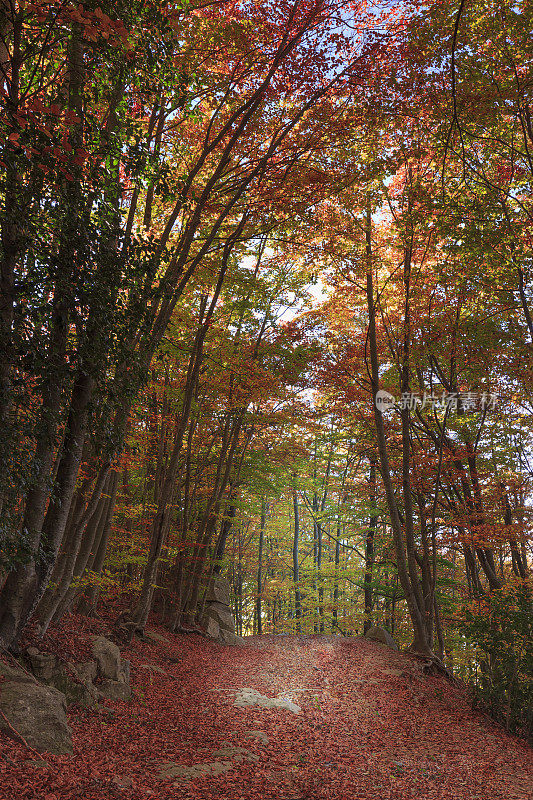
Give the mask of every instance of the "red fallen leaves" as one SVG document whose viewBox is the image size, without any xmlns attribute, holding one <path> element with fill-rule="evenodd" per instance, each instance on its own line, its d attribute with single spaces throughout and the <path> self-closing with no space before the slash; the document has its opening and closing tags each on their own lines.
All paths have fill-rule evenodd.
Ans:
<svg viewBox="0 0 533 800">
<path fill-rule="evenodd" d="M 75 750 L 73 758 L 45 756 L 45 766 L 21 746 L 3 739 L 0 760 L 0 798 L 60 800 L 138 800 L 149 797 L 168 800 L 378 800 L 528 800 L 533 784 L 533 756 L 526 744 L 510 736 L 482 716 L 471 711 L 464 690 L 440 678 L 423 676 L 416 660 L 365 640 L 315 636 L 253 637 L 244 647 L 232 648 L 211 643 L 196 635 L 174 637 L 162 628 L 160 632 L 170 643 L 135 641 L 122 653 L 131 660 L 136 699 L 131 704 L 107 703 L 103 714 L 80 710 L 70 714 Z M 183 783 L 159 778 L 159 769 L 166 762 L 190 765 L 212 760 L 212 753 L 227 744 L 247 747 L 258 756 L 258 762 L 237 764 L 228 774 Z M 86 658 L 91 634 L 103 623 L 78 617 L 47 640 L 67 657 Z M 287 694 L 303 708 L 299 716 L 280 709 L 234 708 L 235 692 L 246 685 L 268 695 Z M 247 735 L 258 730 L 269 736 L 268 744 Z M 158 666 L 165 674 L 145 667 Z"/>
</svg>

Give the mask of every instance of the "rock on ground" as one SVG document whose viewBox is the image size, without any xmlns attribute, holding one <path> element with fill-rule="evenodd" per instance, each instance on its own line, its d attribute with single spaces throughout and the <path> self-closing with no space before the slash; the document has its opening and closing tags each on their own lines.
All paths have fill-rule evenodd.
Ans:
<svg viewBox="0 0 533 800">
<path fill-rule="evenodd" d="M 3 678 L 6 682 L 11 681 L 15 681 L 21 683 L 27 682 L 33 684 L 37 683 L 36 679 L 29 673 L 17 665 L 7 663 L 3 661 L 0 661 L 0 678 Z"/>
<path fill-rule="evenodd" d="M 221 629 L 217 640 L 221 643 L 224 644 L 236 646 L 244 643 L 244 638 L 240 636 L 229 630 Z"/>
<path fill-rule="evenodd" d="M 233 614 L 230 607 L 230 585 L 227 579 L 219 577 L 211 582 L 206 593 L 206 602 L 201 624 L 205 631 L 207 636 L 223 644 L 236 645 L 243 643 L 243 638 L 236 634 Z"/>
<path fill-rule="evenodd" d="M 98 666 L 96 661 L 92 660 L 91 661 L 83 662 L 73 666 L 80 680 L 84 683 L 92 683 L 96 679 L 97 675 Z"/>
<path fill-rule="evenodd" d="M 105 680 L 97 688 L 100 695 L 105 698 L 110 700 L 127 701 L 131 699 L 132 693 L 130 686 L 125 681 Z"/>
<path fill-rule="evenodd" d="M 96 699 L 96 692 L 89 681 L 83 680 L 74 664 L 65 664 L 55 655 L 51 653 L 43 653 L 33 646 L 26 650 L 26 656 L 31 665 L 32 672 L 39 681 L 56 689 L 64 695 L 68 706 L 73 705 L 88 707 L 94 706 Z"/>
<path fill-rule="evenodd" d="M 121 656 L 119 648 L 114 643 L 102 636 L 95 638 L 93 645 L 93 655 L 96 660 L 98 667 L 98 674 L 102 679 L 119 680 L 121 672 Z"/>
<path fill-rule="evenodd" d="M 220 635 L 220 627 L 217 621 L 211 617 L 206 615 L 203 620 L 205 628 L 205 632 L 208 637 L 214 639 L 218 639 Z"/>
<path fill-rule="evenodd" d="M 250 733 L 246 734 L 246 738 L 253 740 L 265 745 L 269 744 L 270 740 L 268 735 L 264 731 L 258 730 L 248 732 Z"/>
<path fill-rule="evenodd" d="M 234 632 L 234 620 L 232 612 L 228 606 L 219 602 L 213 602 L 206 607 L 206 615 L 217 623 L 222 631 L 223 629 Z"/>
<path fill-rule="evenodd" d="M 176 778 L 178 782 L 193 780 L 204 777 L 214 777 L 230 771 L 236 764 L 246 762 L 257 762 L 260 758 L 247 748 L 227 744 L 212 753 L 213 761 L 196 763 L 191 766 L 186 766 L 173 762 L 167 762 L 160 767 L 160 778 Z"/>
<path fill-rule="evenodd" d="M 398 647 L 391 634 L 385 628 L 377 626 L 372 626 L 365 634 L 366 638 L 386 645 L 398 651 Z"/>
<path fill-rule="evenodd" d="M 150 630 L 144 630 L 144 636 L 145 638 L 157 643 L 171 644 L 170 639 L 164 636 L 156 631 Z"/>
<path fill-rule="evenodd" d="M 252 706 L 259 706 L 265 708 L 284 708 L 296 714 L 300 713 L 301 708 L 286 697 L 280 696 L 273 698 L 268 697 L 251 688 L 243 687 L 237 694 L 234 706 L 244 708 Z"/>
<path fill-rule="evenodd" d="M 205 598 L 207 603 L 217 602 L 227 606 L 230 606 L 230 586 L 229 581 L 225 578 L 220 577 L 210 582 Z"/>
<path fill-rule="evenodd" d="M 37 679 L 44 682 L 48 682 L 56 676 L 58 670 L 59 660 L 53 653 L 41 653 L 36 647 L 28 647 L 26 654 L 30 662 L 33 673 Z"/>
<path fill-rule="evenodd" d="M 10 681 L 2 685 L 0 693 L 0 709 L 16 732 L 32 747 L 39 752 L 48 752 L 54 754 L 73 754 L 71 733 L 66 716 L 66 700 L 64 695 L 54 688 L 27 681 Z M 0 729 L 12 737 L 13 731 L 0 715 Z"/>
<path fill-rule="evenodd" d="M 148 670 L 152 672 L 156 672 L 163 675 L 165 675 L 168 673 L 163 668 L 156 664 L 148 663 L 144 663 L 139 665 L 139 668 Z"/>
</svg>

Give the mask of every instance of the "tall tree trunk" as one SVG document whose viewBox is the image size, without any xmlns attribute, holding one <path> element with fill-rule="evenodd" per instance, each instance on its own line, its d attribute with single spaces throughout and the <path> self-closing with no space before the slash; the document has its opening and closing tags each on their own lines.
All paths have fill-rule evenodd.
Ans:
<svg viewBox="0 0 533 800">
<path fill-rule="evenodd" d="M 93 549 L 100 540 L 106 523 L 109 511 L 110 491 L 115 479 L 116 472 L 110 473 L 105 466 L 101 471 L 97 485 L 103 480 L 100 496 L 96 502 L 97 491 L 93 492 L 91 503 L 94 510 L 87 523 L 84 523 L 84 518 L 79 522 L 78 533 L 79 539 L 74 549 L 77 553 L 76 557 L 71 557 L 66 566 L 65 572 L 59 585 L 52 606 L 43 620 L 43 633 L 49 620 L 57 623 L 70 608 L 79 592 L 78 583 L 84 574 L 90 560 L 94 554 Z M 84 516 L 89 517 L 91 508 L 87 508 Z M 99 502 L 104 494 L 103 502 Z"/>
<path fill-rule="evenodd" d="M 76 456 L 85 419 L 83 408 L 84 389 L 79 380 L 74 385 L 63 449 L 54 485 L 50 479 L 64 378 L 61 372 L 64 367 L 71 290 L 69 284 L 74 264 L 74 247 L 80 236 L 76 228 L 81 196 L 79 180 L 66 184 L 64 195 L 66 207 L 62 240 L 59 247 L 50 339 L 48 351 L 51 370 L 44 382 L 40 425 L 34 458 L 36 481 L 26 496 L 23 529 L 29 534 L 25 544 L 27 551 L 24 561 L 10 573 L 0 596 L 0 641 L 6 646 L 14 645 L 36 606 L 46 586 L 66 522 L 74 485 L 66 475 L 65 467 L 72 455 Z M 12 349 L 11 334 L 13 306 L 13 270 L 19 247 L 17 230 L 20 224 L 13 219 L 15 198 L 8 187 L 6 198 L 7 228 L 2 228 L 4 255 L 0 301 L 0 333 L 6 340 L 5 357 L 0 365 L 0 423 L 11 405 L 9 378 L 12 366 Z M 74 24 L 68 52 L 69 95 L 68 108 L 81 117 L 82 89 L 84 80 L 83 45 L 79 28 Z M 81 146 L 81 128 L 76 123 L 72 128 L 70 142 L 73 147 Z M 54 530 L 55 518 L 50 509 L 57 506 L 56 498 L 58 494 L 63 513 L 58 516 L 58 529 Z M 78 426 L 72 416 L 79 408 L 82 426 L 73 439 L 68 433 Z M 62 486 L 57 485 L 60 476 Z M 48 499 L 49 506 L 45 516 Z"/>
<path fill-rule="evenodd" d="M 516 577 L 525 580 L 527 576 L 527 561 L 523 563 L 522 554 L 518 547 L 516 538 L 512 531 L 512 509 L 508 494 L 505 490 L 503 485 L 501 485 L 503 493 L 502 501 L 504 509 L 504 523 L 510 532 L 508 538 L 512 560 L 512 568 Z"/>
<path fill-rule="evenodd" d="M 375 425 L 381 471 L 390 517 L 396 554 L 398 574 L 407 604 L 414 631 L 413 650 L 429 657 L 434 657 L 427 638 L 425 609 L 419 605 L 421 598 L 417 575 L 412 576 L 416 565 L 413 549 L 412 533 L 412 517 L 406 521 L 405 533 L 398 507 L 389 462 L 386 432 L 382 413 L 377 401 L 377 394 L 379 390 L 379 369 L 372 267 L 371 224 L 371 213 L 368 207 L 366 230 L 366 252 L 368 267 L 366 283 L 368 314 L 368 339 L 370 354 L 372 395 Z M 407 409 L 407 416 L 402 412 L 403 474 L 405 512 L 406 518 L 412 511 L 409 481 L 407 471 L 409 467 L 409 433 L 408 426 L 409 418 Z M 408 558 L 406 558 L 406 543 L 408 547 Z"/>
<path fill-rule="evenodd" d="M 119 482 L 119 471 L 116 469 L 111 472 L 111 482 L 110 486 L 109 497 L 103 499 L 105 506 L 105 513 L 102 518 L 102 524 L 90 558 L 87 567 L 92 572 L 99 578 L 101 576 L 107 550 L 107 546 L 111 529 L 111 525 L 115 508 L 117 491 Z M 100 589 L 99 583 L 93 583 L 86 591 L 79 604 L 79 612 L 85 614 L 91 614 L 95 612 Z"/>
<path fill-rule="evenodd" d="M 89 402 L 92 394 L 93 380 L 88 374 L 81 373 L 73 389 L 71 404 L 62 450 L 53 491 L 42 527 L 40 560 L 34 564 L 22 566 L 10 573 L 3 590 L 1 599 L 2 613 L 0 620 L 0 639 L 6 647 L 16 641 L 44 593 L 50 577 L 65 528 L 75 487 L 85 439 Z"/>
<path fill-rule="evenodd" d="M 295 615 L 297 622 L 297 631 L 301 632 L 301 595 L 299 585 L 300 576 L 299 569 L 299 545 L 300 525 L 298 499 L 298 494 L 295 486 L 293 490 L 294 529 L 292 554 L 293 560 L 293 579 L 295 587 Z M 296 476 L 293 477 L 296 481 Z"/>
<path fill-rule="evenodd" d="M 364 634 L 368 631 L 372 625 L 373 593 L 372 585 L 374 560 L 374 540 L 378 519 L 376 508 L 377 499 L 376 484 L 376 463 L 372 460 L 370 464 L 369 479 L 369 483 L 371 488 L 370 499 L 372 506 L 367 530 L 365 538 L 365 562 L 364 585 Z"/>
<path fill-rule="evenodd" d="M 335 548 L 334 562 L 335 574 L 333 594 L 333 614 L 332 629 L 335 628 L 338 623 L 339 584 L 339 573 L 341 544 L 341 536 L 342 526 L 339 512 L 339 515 L 337 522 Z"/>
<path fill-rule="evenodd" d="M 263 561 L 264 539 L 266 523 L 267 507 L 266 497 L 261 497 L 261 514 L 259 535 L 258 548 L 257 590 L 256 605 L 257 634 L 261 635 L 263 633 L 262 618 L 262 602 L 263 580 L 262 570 L 263 568 Z"/>
<path fill-rule="evenodd" d="M 217 466 L 217 473 L 214 487 L 205 509 L 196 534 L 197 542 L 193 559 L 193 568 L 190 573 L 184 606 L 184 615 L 187 624 L 193 625 L 197 615 L 202 573 L 204 569 L 206 555 L 220 512 L 220 504 L 230 478 L 231 471 L 236 461 L 236 449 L 240 440 L 240 436 L 247 408 L 242 408 L 236 415 L 228 414 L 228 425 L 224 438 Z M 250 428 L 244 438 L 237 471 L 242 467 L 242 461 L 254 429 Z"/>
<path fill-rule="evenodd" d="M 16 359 L 16 350 L 14 338 L 15 306 L 15 283 L 16 267 L 23 255 L 25 238 L 23 229 L 26 216 L 23 199 L 23 187 L 17 163 L 19 156 L 10 141 L 6 140 L 3 145 L 1 157 L 5 166 L 5 181 L 3 189 L 3 206 L 0 225 L 1 254 L 0 263 L 0 462 L 3 466 L 3 473 L 0 479 L 0 513 L 2 513 L 4 502 L 10 494 L 9 471 L 6 467 L 10 462 L 13 430 L 11 413 L 13 398 L 12 373 Z M 18 132 L 19 126 L 18 115 L 20 107 L 20 81 L 24 50 L 23 34 L 25 14 L 23 8 L 7 0 L 0 0 L 0 60 L 1 80 L 7 91 L 5 102 L 6 116 L 14 132 Z M 12 43 L 10 52 L 8 44 L 10 38 Z"/>
<path fill-rule="evenodd" d="M 237 510 L 232 497 L 232 492 L 230 488 L 229 499 L 229 504 L 223 517 L 218 538 L 216 544 L 213 555 L 214 566 L 213 567 L 213 574 L 217 575 L 221 572 L 223 558 L 224 558 L 225 547 L 233 526 Z"/>
<path fill-rule="evenodd" d="M 319 633 L 324 633 L 324 593 L 322 573 L 323 538 L 323 529 L 320 519 L 317 523 L 317 560 L 316 564 L 318 584 L 318 606 L 319 628 Z"/>
</svg>

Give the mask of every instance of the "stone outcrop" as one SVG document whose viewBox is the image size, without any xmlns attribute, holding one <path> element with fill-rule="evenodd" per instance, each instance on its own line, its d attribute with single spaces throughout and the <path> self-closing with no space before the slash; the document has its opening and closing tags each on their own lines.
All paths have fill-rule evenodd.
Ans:
<svg viewBox="0 0 533 800">
<path fill-rule="evenodd" d="M 231 602 L 230 591 L 230 585 L 228 580 L 222 577 L 218 577 L 211 581 L 207 590 L 205 599 L 207 604 L 214 603 L 221 603 L 221 604 L 229 607 Z"/>
<path fill-rule="evenodd" d="M 161 634 L 156 631 L 150 630 L 145 629 L 144 634 L 144 638 L 148 639 L 156 643 L 173 644 L 168 638 Z"/>
<path fill-rule="evenodd" d="M 71 733 L 67 723 L 66 710 L 68 705 L 94 706 L 101 699 L 126 701 L 131 698 L 130 677 L 130 662 L 122 657 L 119 649 L 113 642 L 101 636 L 95 638 L 93 646 L 94 660 L 76 664 L 64 662 L 53 653 L 40 652 L 36 647 L 28 647 L 24 654 L 24 662 L 29 669 L 0 660 L 0 729 L 10 736 L 24 740 L 37 751 L 57 754 L 72 753 Z"/>
<path fill-rule="evenodd" d="M 0 687 L 0 708 L 3 716 L 0 716 L 0 728 L 10 737 L 23 739 L 38 752 L 47 752 L 55 754 L 72 754 L 71 732 L 67 724 L 65 695 L 53 687 L 43 685 L 22 670 L 7 666 L 3 662 L 0 666 L 0 674 L 5 678 Z"/>
<path fill-rule="evenodd" d="M 36 647 L 30 647 L 25 651 L 26 658 L 30 665 L 33 674 L 38 681 L 54 688 L 64 694 L 67 706 L 74 705 L 86 707 L 94 706 L 97 698 L 96 690 L 92 687 L 91 682 L 82 680 L 73 664 L 66 664 L 52 653 L 41 653 Z"/>
<path fill-rule="evenodd" d="M 130 686 L 125 681 L 105 680 L 97 687 L 100 696 L 110 700 L 127 701 L 131 699 L 132 694 Z"/>
<path fill-rule="evenodd" d="M 233 615 L 230 606 L 230 586 L 228 580 L 224 578 L 218 577 L 212 580 L 207 590 L 204 613 L 201 620 L 201 625 L 205 629 L 207 636 L 223 644 L 236 645 L 242 643 L 242 637 L 236 635 Z"/>
<path fill-rule="evenodd" d="M 97 664 L 98 676 L 104 679 L 118 680 L 121 669 L 121 654 L 118 646 L 111 641 L 102 636 L 98 636 L 94 640 L 92 652 Z"/>
<path fill-rule="evenodd" d="M 234 618 L 231 609 L 226 605 L 219 602 L 211 602 L 206 607 L 206 611 L 209 619 L 215 622 L 219 627 L 222 630 L 234 631 Z"/>
<path fill-rule="evenodd" d="M 237 645 L 243 644 L 244 640 L 243 638 L 232 631 L 224 629 L 220 629 L 220 633 L 217 641 L 223 644 L 236 646 Z"/>
<path fill-rule="evenodd" d="M 26 651 L 26 655 L 30 662 L 32 671 L 36 678 L 41 681 L 47 682 L 53 679 L 58 670 L 59 660 L 54 654 L 48 653 L 41 653 L 36 647 L 29 647 Z"/>
<path fill-rule="evenodd" d="M 377 642 L 384 644 L 393 649 L 398 650 L 398 647 L 391 634 L 385 628 L 377 626 L 372 626 L 365 634 L 366 638 L 370 639 Z"/>
<path fill-rule="evenodd" d="M 96 680 L 97 674 L 97 670 L 98 666 L 96 661 L 90 661 L 86 662 L 82 662 L 73 666 L 80 680 L 84 683 L 92 684 Z"/>
<path fill-rule="evenodd" d="M 97 676 L 101 681 L 97 688 L 101 696 L 113 700 L 127 700 L 131 699 L 130 676 L 130 661 L 122 659 L 120 651 L 116 644 L 102 636 L 95 638 L 93 645 L 93 654 L 95 658 L 97 667 Z"/>
<path fill-rule="evenodd" d="M 202 621 L 204 625 L 205 629 L 206 635 L 210 638 L 216 639 L 220 634 L 220 628 L 217 622 L 206 614 L 205 613 Z"/>
<path fill-rule="evenodd" d="M 20 666 L 2 661 L 0 661 L 0 678 L 6 683 L 10 681 L 14 681 L 22 683 L 27 682 L 32 683 L 36 683 L 36 679 L 27 671 L 21 668 Z"/>
</svg>

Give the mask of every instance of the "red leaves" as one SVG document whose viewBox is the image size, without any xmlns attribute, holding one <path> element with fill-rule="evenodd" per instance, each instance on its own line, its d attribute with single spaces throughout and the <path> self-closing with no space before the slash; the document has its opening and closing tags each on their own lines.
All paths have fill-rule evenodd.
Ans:
<svg viewBox="0 0 533 800">
<path fill-rule="evenodd" d="M 527 800 L 529 778 L 533 773 L 533 758 L 527 746 L 471 711 L 462 689 L 439 678 L 423 676 L 418 661 L 365 640 L 326 636 L 295 637 L 257 637 L 240 649 L 215 645 L 198 636 L 175 636 L 160 628 L 169 644 L 134 641 L 123 655 L 131 660 L 136 699 L 130 704 L 108 704 L 102 713 L 83 711 L 69 713 L 75 746 L 74 758 L 49 756 L 38 766 L 21 746 L 6 741 L 0 765 L 0 800 L 47 798 L 51 800 L 138 800 L 152 796 L 158 800 L 269 800 L 307 798 L 315 800 L 467 800 L 474 798 Z M 226 745 L 248 747 L 258 759 L 255 763 L 236 763 L 228 774 L 179 783 L 159 777 L 160 766 L 169 761 L 187 766 L 212 760 L 212 753 Z M 303 710 L 297 717 L 284 710 L 233 707 L 236 690 L 248 685 L 269 696 L 285 693 L 293 695 Z M 62 629 L 55 644 L 68 659 L 83 660 L 90 644 L 89 627 L 83 632 L 80 616 Z M 101 621 L 85 620 L 95 633 Z M 262 738 L 249 738 L 252 731 L 262 731 Z"/>
</svg>

